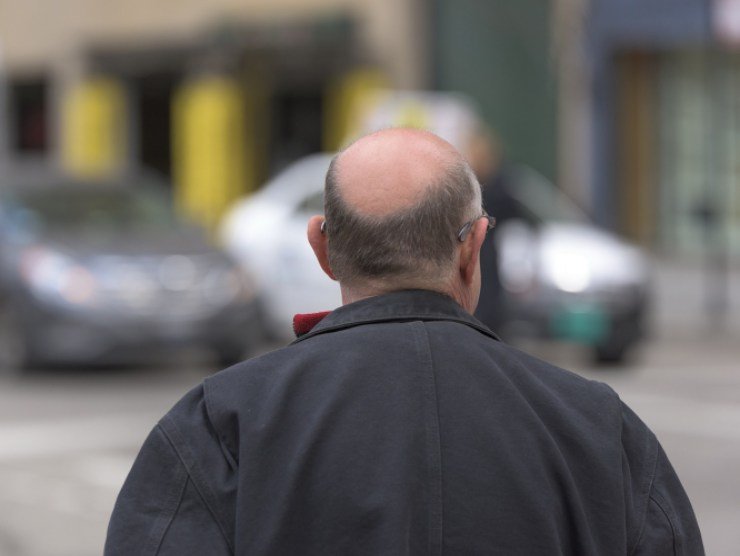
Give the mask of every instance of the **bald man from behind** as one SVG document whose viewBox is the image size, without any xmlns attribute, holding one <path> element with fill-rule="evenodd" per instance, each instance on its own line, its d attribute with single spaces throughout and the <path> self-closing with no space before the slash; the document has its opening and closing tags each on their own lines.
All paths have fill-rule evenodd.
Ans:
<svg viewBox="0 0 740 556">
<path fill-rule="evenodd" d="M 493 221 L 481 209 L 481 190 L 469 166 L 452 146 L 428 132 L 392 128 L 363 137 L 335 156 L 326 177 L 325 215 L 310 219 L 307 235 L 321 268 L 341 286 L 343 305 L 330 313 L 296 316 L 297 339 L 288 346 L 239 364 L 210 377 L 183 397 L 154 428 L 140 452 L 118 498 L 109 526 L 106 548 L 107 556 L 388 555 L 703 555 L 700 533 L 688 497 L 655 436 L 608 386 L 582 378 L 509 347 L 473 317 L 480 289 L 479 249 Z"/>
</svg>

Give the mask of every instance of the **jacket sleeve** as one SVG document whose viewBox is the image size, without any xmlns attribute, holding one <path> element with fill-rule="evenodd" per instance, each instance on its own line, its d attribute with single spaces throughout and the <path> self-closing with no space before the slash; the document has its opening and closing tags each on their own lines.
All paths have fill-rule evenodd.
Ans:
<svg viewBox="0 0 740 556">
<path fill-rule="evenodd" d="M 678 477 L 655 436 L 629 408 L 623 405 L 623 468 L 625 475 L 626 495 L 631 511 L 634 536 L 629 554 L 636 556 L 703 556 L 704 551 L 699 527 L 689 499 Z"/>
<path fill-rule="evenodd" d="M 233 554 L 233 531 L 228 521 L 230 467 L 223 460 L 217 440 L 205 419 L 206 415 L 202 397 L 198 392 L 191 392 L 153 429 L 141 449 L 118 497 L 110 520 L 104 552 L 105 556 L 193 556 L 206 554 L 216 556 Z"/>
</svg>

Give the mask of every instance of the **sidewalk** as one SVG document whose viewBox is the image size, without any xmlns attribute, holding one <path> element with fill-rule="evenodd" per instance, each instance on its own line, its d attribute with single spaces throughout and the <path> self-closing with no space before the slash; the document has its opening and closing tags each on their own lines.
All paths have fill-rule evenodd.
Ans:
<svg viewBox="0 0 740 556">
<path fill-rule="evenodd" d="M 723 293 L 715 297 L 715 308 L 719 308 L 719 315 L 714 317 L 710 313 L 708 292 L 712 286 L 717 284 L 716 276 L 708 276 L 707 269 L 700 264 L 657 258 L 653 258 L 652 304 L 651 311 L 651 333 L 654 338 L 664 340 L 686 340 L 695 339 L 735 344 L 740 356 L 740 267 L 736 265 L 728 270 Z"/>
</svg>

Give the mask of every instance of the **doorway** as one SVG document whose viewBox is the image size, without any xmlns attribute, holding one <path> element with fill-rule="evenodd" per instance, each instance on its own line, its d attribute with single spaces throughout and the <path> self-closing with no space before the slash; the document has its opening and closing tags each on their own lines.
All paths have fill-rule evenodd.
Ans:
<svg viewBox="0 0 740 556">
<path fill-rule="evenodd" d="M 172 124 L 171 105 L 174 91 L 179 81 L 178 75 L 172 73 L 161 72 L 142 76 L 134 79 L 134 122 L 136 129 L 135 156 L 139 165 L 148 170 L 152 170 L 169 181 L 172 176 L 172 140 L 171 136 Z"/>
</svg>

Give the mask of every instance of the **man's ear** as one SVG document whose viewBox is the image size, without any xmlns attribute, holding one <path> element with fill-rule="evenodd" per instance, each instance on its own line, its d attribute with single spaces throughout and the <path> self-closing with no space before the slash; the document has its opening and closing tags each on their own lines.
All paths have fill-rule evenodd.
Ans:
<svg viewBox="0 0 740 556">
<path fill-rule="evenodd" d="M 472 226 L 471 232 L 462 244 L 460 257 L 459 268 L 461 278 L 466 285 L 472 285 L 475 279 L 475 274 L 480 262 L 480 251 L 487 232 L 488 224 L 487 219 L 481 218 Z"/>
<path fill-rule="evenodd" d="M 322 226 L 325 221 L 324 216 L 314 216 L 309 219 L 307 230 L 307 238 L 322 269 L 332 280 L 337 280 L 329 266 L 327 243 L 327 236 L 322 230 Z"/>
</svg>

